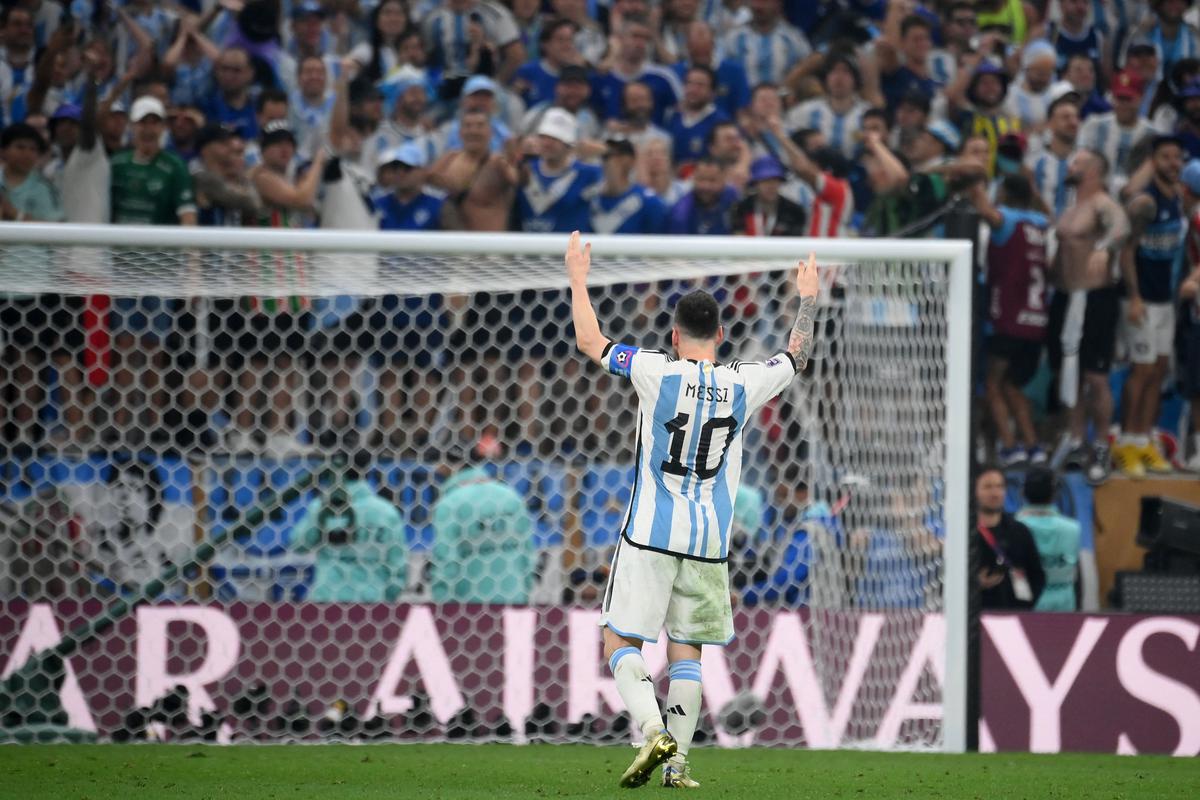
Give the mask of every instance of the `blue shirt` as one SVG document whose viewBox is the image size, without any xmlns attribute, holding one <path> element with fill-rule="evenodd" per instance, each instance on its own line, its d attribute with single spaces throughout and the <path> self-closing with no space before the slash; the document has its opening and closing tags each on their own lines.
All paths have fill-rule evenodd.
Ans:
<svg viewBox="0 0 1200 800">
<path fill-rule="evenodd" d="M 696 161 L 704 155 L 709 134 L 716 125 L 729 120 L 725 113 L 711 104 L 699 118 L 689 120 L 681 110 L 677 110 L 671 117 L 666 130 L 672 136 L 673 146 L 673 159 L 675 166 Z"/>
<path fill-rule="evenodd" d="M 423 191 L 409 202 L 403 202 L 392 192 L 377 198 L 374 202 L 376 209 L 380 214 L 379 226 L 381 230 L 397 230 L 416 231 L 439 230 L 440 213 L 444 198 Z"/>
<path fill-rule="evenodd" d="M 543 59 L 528 62 L 517 69 L 515 76 L 515 81 L 525 81 L 529 86 L 521 96 L 528 108 L 543 102 L 553 102 L 559 77 L 558 73 L 551 70 Z"/>
<path fill-rule="evenodd" d="M 711 235 L 730 235 L 732 231 L 731 224 L 732 210 L 738 199 L 738 192 L 731 186 L 726 186 L 719 196 L 716 204 L 712 207 L 702 207 L 697 204 L 694 191 L 690 192 L 680 199 L 670 211 L 667 232 L 673 234 Z"/>
<path fill-rule="evenodd" d="M 531 163 L 527 183 L 519 189 L 518 206 L 522 229 L 527 232 L 556 232 L 589 231 L 590 200 L 602 178 L 602 167 L 574 161 L 561 173 L 554 175 L 545 175 L 540 157 Z"/>
<path fill-rule="evenodd" d="M 1152 181 L 1143 192 L 1154 200 L 1154 216 L 1147 224 L 1135 251 L 1135 261 L 1139 294 L 1144 301 L 1150 303 L 1171 303 L 1173 298 L 1174 273 L 1178 262 L 1183 256 L 1187 225 L 1179 195 L 1168 197 L 1161 192 L 1156 182 Z"/>
<path fill-rule="evenodd" d="M 655 234 L 663 232 L 668 211 L 663 201 L 653 192 L 638 184 L 634 184 L 624 193 L 612 196 L 595 193 L 590 204 L 590 228 L 592 232 L 604 234 Z"/>
<path fill-rule="evenodd" d="M 653 121 L 661 127 L 668 111 L 674 108 L 682 96 L 682 86 L 674 71 L 664 66 L 648 63 L 639 75 L 631 79 L 624 78 L 612 72 L 596 76 L 592 80 L 592 102 L 603 119 L 620 118 L 622 109 L 622 99 L 624 88 L 629 82 L 643 82 L 651 89 L 654 99 Z"/>
<path fill-rule="evenodd" d="M 881 77 L 881 88 L 885 98 L 888 110 L 894 112 L 907 92 L 914 90 L 920 91 L 931 98 L 936 96 L 941 86 L 934 78 L 923 78 L 905 66 L 900 66 L 898 69 Z"/>
<path fill-rule="evenodd" d="M 750 87 L 745 69 L 737 60 L 726 58 L 720 61 L 715 70 L 716 75 L 715 102 L 718 108 L 731 118 L 736 117 L 737 112 L 748 105 L 750 101 Z M 674 69 L 681 83 L 685 80 L 687 71 L 692 65 L 687 60 L 675 63 Z"/>
<path fill-rule="evenodd" d="M 204 111 L 210 122 L 214 120 L 220 123 L 232 126 L 242 138 L 248 141 L 257 141 L 259 134 L 259 130 L 255 110 L 255 104 L 253 98 L 248 98 L 246 104 L 240 108 L 233 108 L 227 104 L 222 94 L 218 92 L 213 92 Z"/>
</svg>

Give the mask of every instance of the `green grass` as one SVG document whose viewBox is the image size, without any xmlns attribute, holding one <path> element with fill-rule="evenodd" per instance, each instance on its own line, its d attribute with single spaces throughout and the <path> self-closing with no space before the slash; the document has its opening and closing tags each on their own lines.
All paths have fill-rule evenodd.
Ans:
<svg viewBox="0 0 1200 800">
<path fill-rule="evenodd" d="M 68 800 L 115 798 L 219 798 L 223 800 L 310 800 L 314 798 L 477 798 L 484 800 L 531 798 L 658 797 L 663 790 L 652 784 L 634 792 L 617 789 L 615 781 L 634 751 L 627 747 L 464 745 L 280 746 L 215 747 L 144 745 L 0 746 L 0 798 Z M 739 751 L 704 749 L 693 752 L 694 775 L 704 784 L 697 797 L 760 800 L 923 798 L 1020 800 L 1024 798 L 1155 798 L 1196 798 L 1200 789 L 1200 760 L 1151 756 L 1125 757 L 1094 755 L 981 755 L 960 756 L 752 749 Z"/>
</svg>

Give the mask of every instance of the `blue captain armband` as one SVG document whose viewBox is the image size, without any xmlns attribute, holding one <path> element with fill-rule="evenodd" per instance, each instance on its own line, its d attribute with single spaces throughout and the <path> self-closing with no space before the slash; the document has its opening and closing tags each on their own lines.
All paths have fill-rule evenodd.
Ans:
<svg viewBox="0 0 1200 800">
<path fill-rule="evenodd" d="M 631 367 L 634 355 L 639 351 L 638 347 L 614 342 L 610 342 L 602 356 L 602 360 L 607 371 L 612 374 L 627 378 L 631 376 Z"/>
</svg>

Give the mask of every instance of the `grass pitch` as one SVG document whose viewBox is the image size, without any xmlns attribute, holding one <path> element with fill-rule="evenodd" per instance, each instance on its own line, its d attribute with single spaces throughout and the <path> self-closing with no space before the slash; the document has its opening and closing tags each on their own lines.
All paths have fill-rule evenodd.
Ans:
<svg viewBox="0 0 1200 800">
<path fill-rule="evenodd" d="M 660 797 L 664 790 L 654 784 L 632 791 L 619 789 L 615 782 L 634 753 L 630 747 L 466 745 L 277 746 L 37 745 L 0 747 L 0 798 L 19 800 L 193 799 L 270 800 L 435 798 L 458 799 Z M 1087 755 L 976 755 L 960 756 L 752 749 L 732 750 L 699 749 L 693 753 L 694 776 L 704 784 L 693 796 L 761 800 L 925 798 L 986 799 L 1144 798 L 1194 800 L 1200 792 L 1200 759 Z"/>
</svg>

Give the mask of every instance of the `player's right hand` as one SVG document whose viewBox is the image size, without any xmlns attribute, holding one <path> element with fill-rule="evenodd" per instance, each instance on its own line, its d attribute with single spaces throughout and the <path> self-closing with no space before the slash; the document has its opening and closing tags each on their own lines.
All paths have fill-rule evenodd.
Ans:
<svg viewBox="0 0 1200 800">
<path fill-rule="evenodd" d="M 796 283 L 798 292 L 802 298 L 817 297 L 819 290 L 819 272 L 816 264 L 815 253 L 810 253 L 807 262 L 801 262 L 798 267 Z"/>
<path fill-rule="evenodd" d="M 590 267 L 591 244 L 582 245 L 580 231 L 574 231 L 570 236 L 565 258 L 568 276 L 572 283 L 585 283 Z"/>
<path fill-rule="evenodd" d="M 1134 325 L 1141 325 L 1145 316 L 1146 311 L 1144 301 L 1139 297 L 1135 296 L 1128 301 L 1127 316 L 1130 323 Z"/>
</svg>

